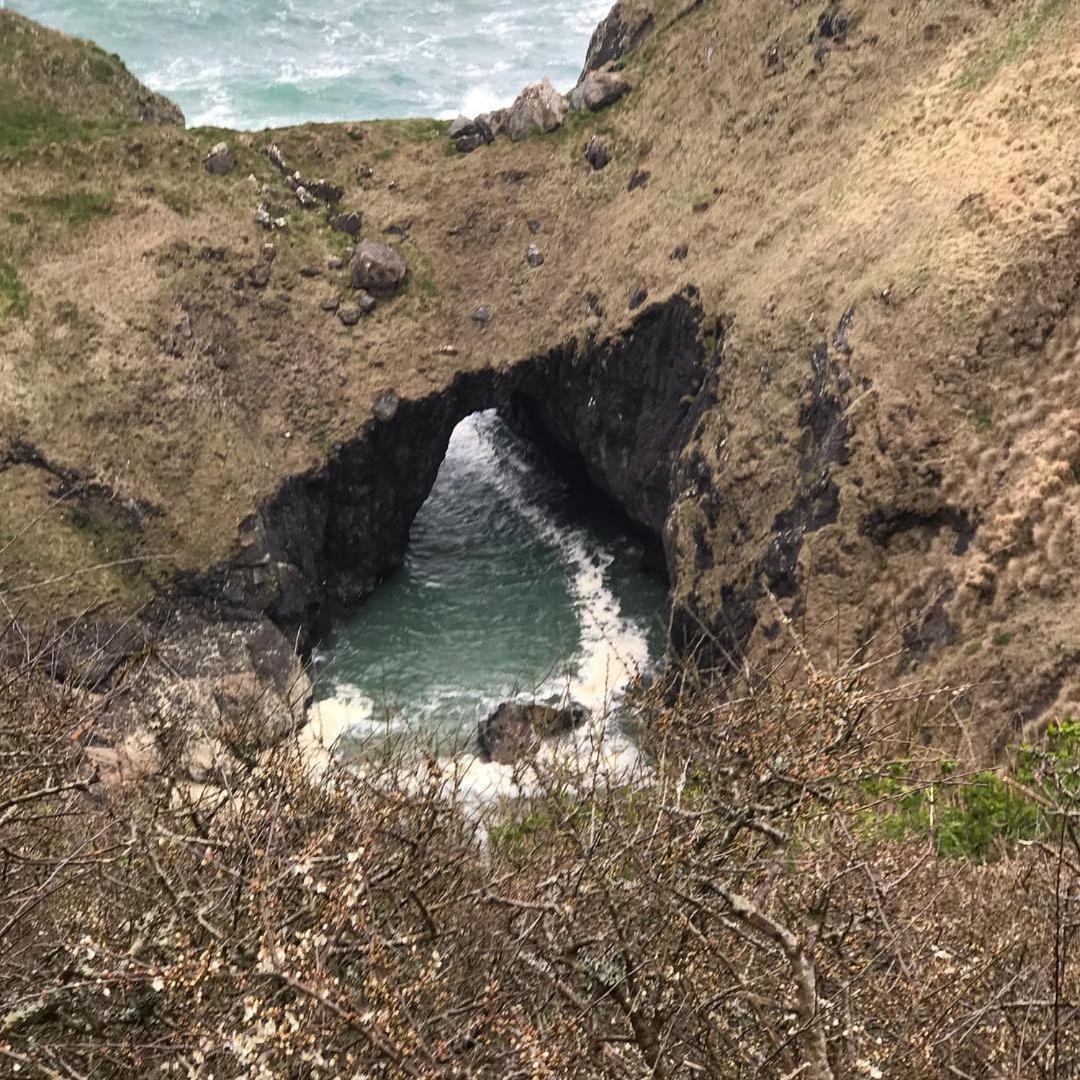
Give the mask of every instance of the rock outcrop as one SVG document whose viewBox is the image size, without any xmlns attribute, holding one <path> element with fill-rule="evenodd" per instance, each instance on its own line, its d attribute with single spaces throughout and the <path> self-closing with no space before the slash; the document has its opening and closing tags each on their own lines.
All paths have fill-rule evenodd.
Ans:
<svg viewBox="0 0 1080 1080">
<path fill-rule="evenodd" d="M 565 119 L 568 108 L 567 99 L 555 89 L 549 80 L 545 79 L 525 88 L 510 108 L 506 116 L 505 129 L 511 141 L 519 141 L 535 131 L 550 132 L 561 126 Z"/>
<path fill-rule="evenodd" d="M 620 73 L 613 71 L 589 71 L 568 95 L 568 102 L 571 108 L 577 111 L 597 111 L 616 102 L 630 90 L 629 82 Z"/>
<path fill-rule="evenodd" d="M 479 725 L 477 736 L 482 756 L 487 760 L 502 764 L 512 764 L 535 753 L 542 743 L 568 734 L 588 721 L 590 714 L 588 709 L 576 703 L 561 708 L 537 703 L 507 702 L 500 705 L 493 714 Z"/>
</svg>

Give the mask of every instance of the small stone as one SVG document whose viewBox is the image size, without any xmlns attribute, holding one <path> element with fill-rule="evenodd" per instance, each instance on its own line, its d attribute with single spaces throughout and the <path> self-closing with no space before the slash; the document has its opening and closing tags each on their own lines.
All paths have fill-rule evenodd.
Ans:
<svg viewBox="0 0 1080 1080">
<path fill-rule="evenodd" d="M 590 138 L 586 148 L 585 155 L 586 159 L 594 171 L 602 170 L 610 162 L 611 156 L 605 142 L 594 134 Z"/>
<path fill-rule="evenodd" d="M 269 282 L 271 274 L 271 269 L 269 264 L 265 263 L 261 263 L 248 271 L 248 280 L 255 288 L 264 288 Z"/>
<path fill-rule="evenodd" d="M 319 200 L 313 195 L 303 186 L 297 186 L 294 193 L 297 200 L 303 209 L 315 209 L 319 204 Z"/>
<path fill-rule="evenodd" d="M 600 298 L 598 294 L 594 292 L 588 292 L 585 297 L 590 313 L 594 316 L 599 318 L 604 316 L 604 310 L 601 304 Z"/>
<path fill-rule="evenodd" d="M 327 259 L 327 267 L 331 270 L 339 270 L 343 269 L 345 265 L 345 260 L 342 258 L 337 256 L 333 256 Z"/>
<path fill-rule="evenodd" d="M 492 317 L 490 306 L 484 305 L 475 310 L 470 317 L 474 321 L 485 327 L 490 321 Z"/>
<path fill-rule="evenodd" d="M 510 169 L 502 172 L 501 177 L 504 182 L 508 184 L 518 184 L 530 177 L 530 173 L 526 170 L 516 169 Z"/>
<path fill-rule="evenodd" d="M 272 164 L 283 173 L 287 173 L 290 171 L 283 153 L 277 145 L 271 145 L 266 150 L 266 155 Z"/>
<path fill-rule="evenodd" d="M 360 321 L 362 314 L 358 307 L 350 305 L 339 308 L 337 314 L 342 323 L 347 326 L 354 326 Z"/>
<path fill-rule="evenodd" d="M 336 312 L 340 306 L 340 300 L 336 297 L 331 297 L 322 301 L 320 306 L 322 310 L 331 313 Z"/>
<path fill-rule="evenodd" d="M 354 298 L 357 305 L 364 315 L 370 314 L 376 309 L 377 305 L 375 298 L 365 291 L 360 291 Z"/>
<path fill-rule="evenodd" d="M 527 222 L 527 227 L 531 233 L 536 234 L 541 230 L 541 222 L 536 219 L 529 219 Z"/>
<path fill-rule="evenodd" d="M 302 277 L 310 279 L 322 276 L 322 270 L 318 267 L 309 265 L 300 268 L 299 272 Z"/>
<path fill-rule="evenodd" d="M 177 333 L 184 339 L 190 340 L 193 335 L 193 331 L 189 314 L 185 312 L 182 315 L 176 327 Z"/>
<path fill-rule="evenodd" d="M 375 399 L 373 406 L 373 413 L 379 421 L 386 422 L 392 419 L 396 415 L 401 400 L 395 391 L 389 390 L 380 393 Z"/>
<path fill-rule="evenodd" d="M 630 177 L 628 184 L 628 191 L 632 191 L 646 186 L 650 178 L 651 174 L 647 171 L 641 170 L 636 170 Z"/>
<path fill-rule="evenodd" d="M 373 293 L 392 293 L 402 285 L 408 274 L 407 264 L 399 251 L 388 245 L 364 239 L 359 245 L 352 267 L 352 281 L 354 289 L 363 289 Z"/>
<path fill-rule="evenodd" d="M 629 302 L 629 309 L 633 310 L 639 307 L 647 299 L 648 295 L 647 289 L 643 287 L 638 287 L 631 295 Z"/>
<path fill-rule="evenodd" d="M 203 162 L 206 171 L 213 176 L 224 176 L 229 174 L 235 166 L 235 157 L 225 142 L 218 142 L 210 151 Z"/>
<path fill-rule="evenodd" d="M 388 184 L 388 190 L 392 191 L 397 190 L 398 186 L 398 180 L 391 180 Z"/>
<path fill-rule="evenodd" d="M 535 244 L 530 244 L 526 253 L 526 260 L 529 266 L 535 268 L 544 264 L 544 256 L 539 247 Z"/>
<path fill-rule="evenodd" d="M 454 356 L 458 355 L 458 351 L 457 347 L 451 344 L 447 344 L 440 347 L 436 352 L 440 355 Z"/>
<path fill-rule="evenodd" d="M 374 168 L 368 164 L 363 164 L 358 167 L 357 173 L 358 179 L 371 179 L 374 175 Z"/>
<path fill-rule="evenodd" d="M 362 226 L 362 215 L 358 212 L 341 213 L 331 216 L 328 223 L 333 230 L 355 237 L 359 234 Z"/>
<path fill-rule="evenodd" d="M 264 243 L 260 250 L 260 256 L 263 261 L 269 264 L 273 262 L 276 257 L 276 248 L 274 244 L 270 243 Z"/>
<path fill-rule="evenodd" d="M 689 251 L 689 244 L 683 243 L 676 246 L 671 253 L 670 259 L 676 261 L 684 261 L 688 257 Z"/>
<path fill-rule="evenodd" d="M 287 431 L 285 432 L 284 433 L 284 438 L 288 440 L 292 438 L 292 433 L 291 431 Z"/>
</svg>

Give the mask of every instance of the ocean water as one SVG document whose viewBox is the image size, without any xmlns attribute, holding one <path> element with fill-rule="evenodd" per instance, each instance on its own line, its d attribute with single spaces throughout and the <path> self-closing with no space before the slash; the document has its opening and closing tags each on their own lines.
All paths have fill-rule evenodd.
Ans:
<svg viewBox="0 0 1080 1080">
<path fill-rule="evenodd" d="M 665 585 L 646 565 L 644 548 L 617 520 L 539 465 L 531 448 L 508 430 L 493 412 L 469 416 L 455 430 L 433 490 L 413 524 L 405 564 L 314 654 L 320 713 L 329 731 L 357 744 L 394 733 L 424 731 L 449 744 L 467 744 L 480 721 L 504 701 L 519 697 L 558 703 L 572 700 L 589 706 L 595 717 L 594 733 L 603 734 L 611 724 L 613 707 L 635 677 L 646 673 L 665 646 Z"/>
<path fill-rule="evenodd" d="M 511 102 L 523 86 L 546 76 L 563 91 L 576 83 L 592 31 L 611 5 L 605 0 L 221 0 L 0 0 L 0 7 L 7 6 L 56 29 L 93 40 L 107 50 L 119 54 L 136 77 L 182 106 L 190 126 L 208 125 L 253 130 L 304 122 L 416 116 L 452 117 L 460 111 L 470 115 Z"/>
</svg>

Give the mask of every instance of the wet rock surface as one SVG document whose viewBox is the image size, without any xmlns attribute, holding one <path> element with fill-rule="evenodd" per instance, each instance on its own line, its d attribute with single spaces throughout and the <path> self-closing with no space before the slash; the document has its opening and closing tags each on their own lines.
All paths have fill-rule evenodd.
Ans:
<svg viewBox="0 0 1080 1080">
<path fill-rule="evenodd" d="M 507 702 L 500 705 L 493 714 L 478 726 L 477 737 L 483 759 L 501 764 L 512 764 L 535 753 L 544 741 L 567 735 L 589 720 L 591 714 L 587 708 L 576 703 L 565 707 L 555 707 L 534 703 Z"/>
</svg>

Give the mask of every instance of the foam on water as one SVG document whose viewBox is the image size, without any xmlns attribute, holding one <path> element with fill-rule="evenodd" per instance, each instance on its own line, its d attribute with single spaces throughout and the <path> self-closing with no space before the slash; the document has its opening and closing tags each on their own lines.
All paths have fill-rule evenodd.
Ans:
<svg viewBox="0 0 1080 1080">
<path fill-rule="evenodd" d="M 564 91 L 576 81 L 591 32 L 610 6 L 607 0 L 543 0 L 538 4 L 519 0 L 349 0 L 155 0 L 0 0 L 0 7 L 8 6 L 55 28 L 87 38 L 120 55 L 138 78 L 180 103 L 191 126 L 208 125 L 253 129 L 297 123 L 426 115 L 450 118 L 462 110 L 470 115 L 511 102 L 525 84 L 547 76 Z"/>
<path fill-rule="evenodd" d="M 576 522 L 581 508 L 562 484 L 534 466 L 529 452 L 491 412 L 470 416 L 455 429 L 434 489 L 414 525 L 404 569 L 383 585 L 351 624 L 342 627 L 315 658 L 323 700 L 313 709 L 313 721 L 326 741 L 340 738 L 347 754 L 361 754 L 366 741 L 421 731 L 437 737 L 449 782 L 468 798 L 484 799 L 527 790 L 532 772 L 478 760 L 471 743 L 478 722 L 504 700 L 575 701 L 589 706 L 593 720 L 558 746 L 545 747 L 540 759 L 550 764 L 592 763 L 610 778 L 638 767 L 636 751 L 615 720 L 614 706 L 663 645 L 663 584 L 641 569 L 642 548 L 622 533 L 621 524 L 593 509 L 584 525 Z"/>
</svg>

